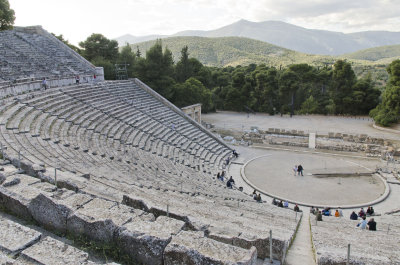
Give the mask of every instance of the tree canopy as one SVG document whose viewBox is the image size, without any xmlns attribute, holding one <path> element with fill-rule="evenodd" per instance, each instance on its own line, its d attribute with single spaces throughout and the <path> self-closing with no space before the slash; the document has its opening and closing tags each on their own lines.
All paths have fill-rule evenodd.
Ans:
<svg viewBox="0 0 400 265">
<path fill-rule="evenodd" d="M 91 61 L 97 57 L 101 57 L 106 60 L 113 62 L 118 58 L 118 42 L 114 40 L 110 40 L 105 37 L 101 34 L 95 34 L 95 33 L 90 36 L 84 41 L 79 43 L 83 50 L 82 52 L 85 58 Z"/>
<path fill-rule="evenodd" d="M 163 47 L 161 40 L 157 40 L 153 46 L 142 56 L 139 50 L 133 51 L 130 46 L 125 46 L 118 50 L 116 42 L 107 39 L 99 34 L 92 34 L 86 41 L 79 43 L 83 49 L 82 54 L 95 65 L 104 66 L 106 79 L 115 79 L 114 63 L 128 64 L 128 77 L 137 77 L 170 101 L 180 107 L 197 103 L 202 103 L 202 110 L 206 112 L 218 109 L 225 110 L 267 112 L 273 115 L 278 113 L 285 114 L 340 114 L 363 115 L 368 114 L 379 102 L 380 91 L 376 88 L 369 74 L 361 78 L 357 78 L 350 63 L 344 60 L 337 60 L 333 66 L 327 65 L 321 68 L 305 64 L 294 64 L 279 69 L 262 64 L 258 65 L 252 64 L 246 66 L 226 67 L 221 68 L 204 66 L 198 59 L 190 57 L 189 48 L 184 45 L 181 50 L 179 61 L 175 63 L 168 47 Z M 393 98 L 394 92 L 390 92 L 396 85 L 397 79 L 392 77 L 384 97 L 388 101 Z M 398 70 L 394 66 L 387 70 L 391 75 L 395 76 Z M 394 103 L 384 103 L 394 107 Z"/>
<path fill-rule="evenodd" d="M 379 125 L 388 126 L 399 121 L 400 119 L 400 59 L 394 61 L 387 67 L 387 71 L 389 74 L 389 81 L 384 92 L 382 96 L 382 101 L 376 108 L 372 110 L 370 114 Z"/>
<path fill-rule="evenodd" d="M 12 29 L 15 19 L 15 14 L 14 10 L 10 8 L 10 5 L 8 0 L 0 0 L 0 31 Z"/>
</svg>

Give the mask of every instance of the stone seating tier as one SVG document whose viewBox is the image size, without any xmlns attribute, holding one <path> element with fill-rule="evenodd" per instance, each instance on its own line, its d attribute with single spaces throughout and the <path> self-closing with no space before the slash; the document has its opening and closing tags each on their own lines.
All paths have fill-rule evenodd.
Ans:
<svg viewBox="0 0 400 265">
<path fill-rule="evenodd" d="M 400 251 L 398 247 L 400 243 L 398 235 L 400 231 L 399 223 L 393 225 L 394 218 L 390 218 L 391 228 L 390 232 L 385 229 L 389 226 L 382 221 L 378 222 L 378 227 L 377 231 L 362 230 L 356 227 L 359 221 L 343 220 L 342 218 L 326 217 L 320 222 L 311 221 L 312 240 L 316 251 L 317 264 L 345 264 L 347 260 L 347 247 L 349 243 L 351 247 L 350 259 L 350 264 L 400 264 Z"/>
<path fill-rule="evenodd" d="M 0 64 L 1 72 L 0 76 L 1 80 L 13 81 L 18 79 L 33 78 L 69 76 L 73 76 L 79 74 L 95 74 L 95 67 L 79 55 L 70 49 L 49 33 L 38 27 L 35 32 L 29 31 L 28 29 L 16 27 L 16 29 L 0 32 Z"/>
<path fill-rule="evenodd" d="M 81 193 L 63 189 L 57 189 L 52 185 L 39 179 L 20 173 L 7 165 L 6 176 L 2 181 L 0 188 L 0 206 L 23 219 L 32 220 L 47 230 L 79 238 L 83 238 L 103 244 L 111 244 L 117 248 L 134 262 L 146 264 L 186 264 L 187 260 L 199 261 L 203 264 L 256 264 L 257 251 L 254 246 L 249 249 L 238 247 L 208 238 L 203 231 L 188 232 L 184 221 L 165 216 L 156 216 L 152 213 L 130 207 L 113 201 L 100 198 L 87 193 Z M 4 260 L 9 253 L 18 254 L 16 261 L 9 257 L 8 261 L 18 265 L 18 260 L 27 260 L 27 264 L 53 264 L 56 258 L 63 260 L 63 264 L 96 264 L 89 260 L 87 254 L 73 247 L 49 237 L 43 237 L 41 233 L 28 228 L 22 228 L 17 224 L 10 225 L 10 221 L 4 222 L 0 217 L 0 239 L 1 251 L 6 251 L 5 255 L 0 255 L 0 259 Z M 71 181 L 73 178 L 70 174 L 67 181 Z M 60 184 L 67 179 L 60 178 Z M 46 249 L 52 251 L 43 255 Z"/>
</svg>

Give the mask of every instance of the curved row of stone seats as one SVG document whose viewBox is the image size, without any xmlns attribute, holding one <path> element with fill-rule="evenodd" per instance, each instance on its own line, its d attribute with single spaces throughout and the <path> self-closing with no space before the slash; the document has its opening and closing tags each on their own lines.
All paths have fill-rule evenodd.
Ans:
<svg viewBox="0 0 400 265">
<path fill-rule="evenodd" d="M 3 176 L 0 187 L 0 206 L 14 214 L 26 220 L 33 220 L 48 231 L 53 231 L 63 235 L 68 234 L 77 238 L 82 237 L 102 244 L 113 245 L 136 262 L 143 264 L 187 264 L 187 262 L 195 264 L 256 264 L 257 252 L 255 246 L 248 250 L 208 238 L 201 231 L 195 232 L 183 231 L 187 230 L 185 222 L 165 216 L 159 216 L 112 201 L 104 199 L 85 193 L 80 193 L 64 189 L 58 189 L 53 185 L 30 176 L 15 172 Z M 47 246 L 54 245 L 53 241 L 43 240 L 30 251 L 21 251 L 28 257 L 32 256 L 45 264 L 57 255 L 46 255 L 42 257 L 36 252 Z M 70 249 L 64 258 L 67 262 L 75 261 L 72 256 L 76 254 Z M 44 169 L 38 168 L 35 174 L 43 176 Z"/>
<path fill-rule="evenodd" d="M 350 264 L 380 264 L 378 265 L 400 264 L 400 251 L 399 247 L 400 243 L 399 235 L 400 229 L 400 222 L 397 220 L 397 224 L 393 225 L 395 218 L 391 218 L 388 220 L 393 230 L 387 231 L 388 225 L 378 219 L 377 224 L 377 231 L 362 230 L 356 226 L 359 221 L 345 220 L 338 218 L 331 217 L 329 218 L 324 218 L 323 221 L 317 222 L 311 220 L 312 239 L 316 253 L 317 264 L 345 264 L 347 260 L 348 243 L 350 246 Z"/>
<path fill-rule="evenodd" d="M 254 203 L 251 197 L 245 196 L 239 192 L 235 194 L 233 202 L 231 197 L 233 191 L 225 190 L 225 198 L 220 198 L 210 186 L 209 194 L 188 192 L 184 187 L 182 193 L 163 189 L 136 186 L 128 179 L 124 180 L 118 179 L 104 179 L 81 188 L 84 192 L 95 194 L 116 201 L 124 200 L 124 203 L 151 213 L 157 216 L 166 215 L 168 206 L 170 216 L 180 220 L 184 220 L 187 226 L 195 230 L 205 231 L 209 237 L 222 242 L 246 248 L 256 246 L 260 257 L 268 257 L 269 241 L 269 228 L 274 231 L 273 240 L 274 258 L 282 260 L 296 229 L 300 216 L 296 217 L 295 212 L 263 204 Z"/>
<path fill-rule="evenodd" d="M 96 262 L 89 259 L 89 254 L 70 245 L 60 240 L 53 235 L 44 234 L 33 227 L 28 227 L 17 222 L 18 221 L 7 215 L 0 212 L 0 264 L 13 265 L 20 265 L 25 264 L 34 265 L 71 264 L 69 265 L 82 264 L 92 265 L 97 264 L 117 264 L 115 263 Z"/>
<path fill-rule="evenodd" d="M 229 244 L 246 248 L 257 247 L 259 257 L 266 258 L 269 244 L 269 229 L 274 230 L 273 242 L 274 258 L 283 260 L 288 246 L 293 236 L 297 226 L 299 218 L 295 219 L 295 212 L 253 202 L 251 197 L 246 196 L 239 192 L 233 192 L 229 190 L 224 190 L 225 198 L 221 198 L 210 186 L 208 195 L 199 193 L 187 192 L 184 188 L 182 192 L 170 191 L 163 189 L 139 187 L 126 180 L 105 178 L 93 182 L 84 180 L 84 184 L 76 177 L 70 177 L 63 179 L 61 173 L 58 181 L 68 181 L 71 187 L 76 187 L 88 194 L 95 194 L 117 202 L 123 200 L 127 204 L 158 216 L 167 215 L 166 203 L 169 203 L 169 215 L 177 219 L 184 220 L 187 227 L 205 232 L 208 237 Z M 235 201 L 229 197 L 234 194 Z M 71 184 L 77 181 L 76 185 Z"/>
<path fill-rule="evenodd" d="M 152 115 L 152 117 L 160 119 L 170 123 L 174 123 L 175 130 L 179 132 L 181 129 L 184 133 L 188 128 L 193 129 L 195 128 L 193 126 L 185 127 L 179 125 L 181 124 L 190 125 L 184 122 L 184 119 L 175 112 L 171 112 L 165 113 L 163 110 L 166 106 L 159 101 L 152 98 L 149 94 L 139 87 L 136 83 L 130 82 L 125 83 L 116 83 L 106 86 L 107 90 L 108 88 L 115 96 L 115 94 L 129 103 L 135 104 L 141 106 L 145 106 L 150 109 L 149 111 Z M 200 140 L 201 137 L 205 137 L 207 139 L 212 142 L 212 138 L 211 138 L 204 134 L 204 132 L 197 130 L 195 134 L 190 134 L 193 139 L 197 138 Z M 148 104 L 143 105 L 141 104 L 142 100 L 147 100 Z M 158 113 L 160 116 L 155 115 Z"/>
<path fill-rule="evenodd" d="M 204 163 L 205 159 L 202 154 L 206 148 L 200 146 L 194 141 L 187 140 L 183 150 L 172 144 L 163 144 L 162 156 L 156 155 L 147 148 L 139 148 L 151 140 L 151 136 L 146 136 L 145 127 L 136 136 L 141 144 L 137 146 L 122 144 L 111 137 L 103 138 L 81 126 L 83 122 L 86 127 L 85 118 L 78 125 L 66 126 L 73 129 L 70 141 L 75 145 L 65 146 L 63 137 L 57 145 L 51 140 L 44 140 L 47 134 L 40 131 L 38 138 L 26 133 L 21 134 L 16 130 L 7 130 L 2 125 L 1 132 L 5 131 L 3 138 L 12 138 L 6 147 L 15 148 L 14 144 L 19 144 L 19 148 L 24 147 L 26 141 L 30 144 L 29 157 L 53 167 L 57 166 L 53 158 L 57 157 L 58 162 L 62 163 L 61 169 L 83 173 L 84 168 L 88 166 L 91 176 L 89 185 L 84 185 L 80 182 L 72 187 L 80 187 L 83 191 L 121 202 L 125 195 L 132 201 L 137 198 L 144 202 L 141 206 L 145 205 L 149 212 L 166 214 L 165 205 L 166 198 L 171 198 L 170 203 L 173 210 L 172 214 L 185 220 L 185 224 L 198 230 L 205 230 L 209 236 L 223 242 L 247 248 L 255 245 L 259 248 L 259 257 L 266 257 L 269 241 L 268 236 L 269 228 L 277 232 L 274 238 L 274 252 L 277 258 L 282 260 L 293 235 L 298 222 L 292 211 L 288 211 L 275 213 L 276 209 L 271 210 L 266 204 L 255 204 L 251 197 L 226 189 L 224 184 L 198 172 L 192 168 L 184 165 L 189 156 L 199 151 L 197 164 Z M 39 105 L 45 117 L 36 119 L 40 125 L 47 124 L 49 128 L 53 121 L 51 115 L 57 108 L 55 98 L 63 96 L 59 93 L 53 93 L 56 95 L 44 97 L 39 96 L 23 102 L 27 104 L 14 103 L 22 107 Z M 84 138 L 88 135 L 95 144 L 88 144 L 92 150 L 85 152 L 80 146 L 84 139 L 77 138 L 77 134 Z M 92 151 L 97 146 L 99 152 L 112 152 L 108 155 L 116 154 L 113 160 L 110 156 L 103 157 L 95 155 Z M 18 112 L 13 105 L 8 109 L 4 111 L 6 117 L 17 117 L 8 111 Z M 258 215 L 262 223 L 269 223 L 266 227 L 259 227 Z M 201 211 L 204 207 L 211 210 L 205 216 Z M 175 130 L 168 129 L 172 137 L 176 137 Z M 39 125 L 40 130 L 53 130 L 54 126 L 50 129 Z M 102 114 L 108 119 L 111 115 L 103 110 Z M 203 205 L 192 210 L 191 205 Z M 70 157 L 64 157 L 62 153 L 70 153 Z M 71 104 L 79 100 L 71 98 Z M 177 157 L 177 150 L 180 154 L 176 160 L 169 160 Z M 115 121 L 114 116 L 106 122 Z M 28 142 L 38 142 L 37 146 Z M 277 217 L 280 222 L 273 222 Z M 187 205 L 179 204 L 188 201 Z M 128 158 L 133 162 L 127 163 Z M 151 118 L 149 114 L 143 116 Z M 48 118 L 52 122 L 45 122 Z M 48 135 L 55 134 L 50 131 Z M 125 153 L 121 154 L 123 149 Z"/>
<path fill-rule="evenodd" d="M 56 38 L 44 30 L 40 26 L 23 28 L 16 27 L 12 30 L 4 31 L 0 32 L 0 58 L 1 80 L 14 80 L 24 78 L 37 78 L 59 76 L 71 76 L 79 74 L 86 74 L 95 75 L 95 67 Z"/>
<path fill-rule="evenodd" d="M 225 148 L 220 146 L 220 148 L 216 150 L 218 151 L 216 152 L 221 152 L 221 150 L 225 150 L 225 152 L 229 153 L 229 150 Z M 219 156 L 213 156 L 213 160 L 214 159 L 211 164 L 215 163 L 217 160 L 216 158 Z M 131 114 L 127 111 L 122 118 L 127 117 L 129 117 L 129 114 Z M 140 125 L 144 126 L 147 123 L 142 122 L 137 124 L 137 126 L 141 126 Z M 51 109 L 52 105 L 50 105 L 50 107 L 45 109 L 47 112 L 51 112 Z M 117 115 L 116 119 L 121 120 L 121 117 L 118 117 Z M 112 138 L 114 138 L 115 134 L 109 136 Z M 48 100 L 53 103 L 54 99 L 53 99 Z M 40 106 L 39 108 L 43 106 L 44 103 L 43 103 L 38 106 Z M 218 143 L 215 143 L 215 140 L 214 142 L 214 146 L 218 145 Z M 211 140 L 205 143 L 210 143 L 213 141 Z M 117 131 L 119 128 L 119 127 L 115 127 Z M 126 106 L 123 108 L 128 109 L 129 105 L 127 108 Z M 144 128 L 140 128 L 138 129 L 145 130 Z M 34 100 L 34 102 L 37 102 L 37 100 Z M 203 157 L 202 158 L 206 157 L 203 154 Z M 131 125 L 136 125 L 134 124 L 128 124 Z M 200 148 L 196 149 L 199 150 L 200 150 Z M 32 106 L 36 106 L 34 105 L 32 104 Z M 122 134 L 120 137 L 122 138 Z M 203 152 L 204 153 L 204 149 L 203 150 L 202 148 Z M 176 134 L 174 131 L 173 134 L 174 132 L 176 136 Z M 197 156 L 201 157 L 200 155 Z M 185 138 L 188 139 L 188 137 Z M 148 142 L 146 141 L 145 141 L 146 143 Z M 174 145 L 176 144 L 174 143 L 173 143 Z M 142 146 L 141 146 L 142 148 L 144 147 Z M 62 97 L 61 94 L 60 96 Z M 105 110 L 100 110 L 103 111 Z M 58 114 L 53 114 L 56 115 Z M 116 122 L 115 119 L 114 121 Z M 65 100 L 64 98 L 63 100 Z M 204 139 L 203 137 L 202 139 Z M 147 138 L 146 140 L 148 140 Z M 208 150 L 210 150 L 209 148 Z M 165 129 L 165 126 L 164 127 Z"/>
<path fill-rule="evenodd" d="M 50 160 L 50 165 L 56 167 L 55 159 L 59 160 L 58 162 L 63 164 L 62 166 L 69 169 L 67 170 L 75 171 L 84 167 L 81 165 L 79 166 L 81 160 L 88 160 L 86 164 L 93 164 L 97 166 L 96 162 L 103 165 L 104 161 L 99 161 L 100 158 L 95 156 L 93 160 L 85 159 L 91 157 L 78 152 L 71 157 L 66 154 L 71 153 L 71 150 L 65 150 L 64 146 L 60 145 L 56 145 L 51 141 L 46 141 L 47 137 L 37 137 L 31 138 L 30 134 L 12 133 L 7 134 L 13 138 L 11 142 L 14 144 L 19 143 L 19 147 L 16 151 L 26 148 L 22 155 L 27 155 L 26 152 L 36 156 L 36 160 L 47 162 L 46 160 Z M 168 179 L 170 183 L 164 183 L 164 186 L 157 182 L 157 185 L 166 188 L 175 188 L 180 184 L 184 186 L 197 186 L 206 189 L 208 184 L 216 185 L 216 182 L 209 183 L 206 178 L 202 179 L 198 179 L 198 183 L 194 185 L 181 179 L 181 175 L 195 175 L 197 172 L 191 172 L 179 165 L 177 169 L 175 164 L 169 160 L 158 157 L 156 157 L 156 160 L 149 154 L 139 149 L 134 151 L 135 153 L 142 152 L 140 156 L 142 159 L 142 168 L 146 164 L 152 165 L 157 160 L 161 160 L 159 164 L 152 170 L 144 175 L 151 180 L 156 174 L 160 175 L 169 173 Z M 171 174 L 170 175 L 171 169 L 175 169 L 175 173 Z M 152 185 L 150 183 L 155 181 L 150 181 L 145 185 Z M 54 116 L 47 115 L 46 118 L 51 118 Z M 8 112 L 5 112 L 3 116 L 6 117 Z M 42 124 L 47 120 L 43 119 Z M 99 140 L 100 144 L 104 142 Z M 159 169 L 159 173 L 155 172 Z M 23 105 L 21 108 L 25 108 Z"/>
</svg>

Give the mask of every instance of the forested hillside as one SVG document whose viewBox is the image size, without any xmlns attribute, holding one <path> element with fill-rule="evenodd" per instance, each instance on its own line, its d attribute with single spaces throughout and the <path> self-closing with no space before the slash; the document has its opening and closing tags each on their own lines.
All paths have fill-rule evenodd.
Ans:
<svg viewBox="0 0 400 265">
<path fill-rule="evenodd" d="M 274 114 L 319 114 L 366 115 L 373 109 L 372 115 L 383 115 L 393 104 L 396 113 L 399 99 L 393 99 L 393 95 L 397 98 L 397 80 L 398 70 L 397 64 L 387 69 L 391 77 L 388 89 L 384 93 L 384 102 L 376 108 L 380 101 L 380 95 L 383 88 L 376 85 L 368 71 L 359 77 L 355 74 L 352 63 L 347 61 L 338 59 L 332 64 L 328 63 L 318 66 L 304 63 L 300 64 L 295 63 L 277 67 L 261 63 L 254 64 L 220 67 L 205 66 L 197 59 L 192 57 L 190 48 L 184 45 L 180 51 L 180 56 L 174 61 L 172 51 L 160 39 L 144 53 L 140 48 L 134 50 L 128 44 L 119 51 L 115 40 L 111 41 L 98 34 L 94 34 L 79 45 L 85 49 L 80 51 L 83 55 L 97 65 L 104 67 L 106 76 L 112 79 L 115 74 L 112 67 L 115 63 L 126 64 L 128 77 L 137 77 L 179 107 L 202 102 L 204 112 L 213 111 L 217 109 L 240 111 L 246 111 L 250 110 Z M 260 54 L 264 53 L 277 56 L 292 52 L 271 46 L 267 52 L 257 50 L 255 45 L 252 49 Z M 396 121 L 396 116 L 391 115 L 389 119 L 386 115 L 380 123 L 386 125 Z M 232 49 L 241 49 L 231 44 Z M 203 52 L 208 55 L 208 51 Z"/>
<path fill-rule="evenodd" d="M 183 46 L 188 46 L 191 56 L 197 59 L 205 65 L 220 67 L 242 65 L 247 65 L 253 63 L 259 64 L 263 63 L 267 65 L 278 67 L 296 63 L 307 63 L 322 66 L 326 64 L 333 64 L 335 58 L 330 56 L 310 55 L 297 52 L 264 42 L 252 39 L 239 37 L 223 37 L 217 38 L 195 37 L 171 37 L 162 40 L 164 46 L 168 48 L 172 53 L 174 61 L 178 61 L 180 56 L 180 51 Z M 140 51 L 145 52 L 157 42 L 153 40 L 131 45 L 133 49 L 139 48 Z"/>
<path fill-rule="evenodd" d="M 400 45 L 392 45 L 388 46 L 384 46 L 362 50 L 352 53 L 343 55 L 343 58 L 351 59 L 362 60 L 372 61 L 380 63 L 386 63 L 390 61 L 389 63 L 394 60 L 400 58 Z"/>
</svg>

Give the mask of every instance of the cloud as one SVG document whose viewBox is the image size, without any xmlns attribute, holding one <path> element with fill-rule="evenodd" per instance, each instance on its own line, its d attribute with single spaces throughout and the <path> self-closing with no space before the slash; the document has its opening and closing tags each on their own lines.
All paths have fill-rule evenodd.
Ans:
<svg viewBox="0 0 400 265">
<path fill-rule="evenodd" d="M 12 8 L 16 11 L 16 25 L 42 25 L 45 29 L 58 34 L 62 34 L 74 43 L 82 40 L 94 32 L 101 33 L 110 38 L 129 33 L 135 35 L 164 34 L 172 34 L 179 31 L 191 29 L 198 30 L 208 30 L 221 27 L 242 19 L 258 22 L 269 20 L 278 20 L 309 28 L 350 32 L 368 30 L 384 30 L 399 31 L 400 25 L 400 1 L 396 0 L 266 0 L 154 0 L 115 0 L 111 1 L 101 0 L 71 0 L 67 1 L 41 0 L 39 6 L 38 1 L 26 0 L 9 0 Z"/>
</svg>

